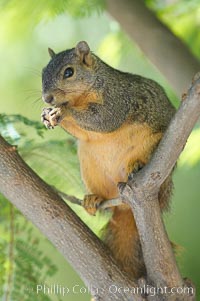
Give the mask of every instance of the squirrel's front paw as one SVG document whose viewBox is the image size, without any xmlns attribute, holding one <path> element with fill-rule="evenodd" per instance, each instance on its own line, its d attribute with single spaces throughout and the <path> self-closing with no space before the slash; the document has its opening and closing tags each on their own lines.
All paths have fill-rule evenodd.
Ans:
<svg viewBox="0 0 200 301">
<path fill-rule="evenodd" d="M 41 120 L 43 124 L 44 124 L 46 128 L 51 129 L 54 127 L 51 125 L 50 118 L 50 112 L 54 109 L 52 108 L 43 108 L 41 116 Z"/>
<path fill-rule="evenodd" d="M 59 124 L 62 119 L 64 115 L 64 111 L 63 107 L 59 107 L 55 108 L 44 108 L 41 117 L 42 121 L 47 128 L 52 129 L 57 125 Z"/>
<path fill-rule="evenodd" d="M 95 215 L 96 212 L 99 206 L 104 200 L 103 198 L 97 195 L 93 194 L 89 195 L 85 195 L 83 200 L 82 205 L 89 214 L 94 215 Z"/>
</svg>

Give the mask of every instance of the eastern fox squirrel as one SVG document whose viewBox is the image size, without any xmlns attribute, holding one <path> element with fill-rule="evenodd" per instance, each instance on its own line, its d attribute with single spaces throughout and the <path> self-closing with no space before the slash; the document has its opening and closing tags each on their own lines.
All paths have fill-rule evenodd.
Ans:
<svg viewBox="0 0 200 301">
<path fill-rule="evenodd" d="M 42 75 L 43 100 L 54 107 L 43 109 L 42 118 L 43 123 L 49 128 L 59 125 L 78 139 L 78 153 L 82 178 L 88 193 L 84 198 L 83 205 L 90 214 L 94 214 L 102 201 L 118 197 L 118 182 L 126 182 L 130 173 L 135 172 L 148 162 L 164 133 L 175 111 L 161 86 L 152 80 L 140 76 L 119 71 L 109 66 L 93 53 L 86 42 L 81 41 L 74 48 L 55 54 L 53 50 L 49 49 L 51 60 L 43 70 Z M 113 214 L 105 230 L 104 241 L 118 262 L 120 267 L 131 277 L 138 278 L 145 275 L 145 268 L 137 230 L 131 210 L 126 204 L 113 208 Z M 167 208 L 172 188 L 172 178 L 170 174 L 161 187 L 159 193 L 159 202 L 162 210 Z"/>
</svg>

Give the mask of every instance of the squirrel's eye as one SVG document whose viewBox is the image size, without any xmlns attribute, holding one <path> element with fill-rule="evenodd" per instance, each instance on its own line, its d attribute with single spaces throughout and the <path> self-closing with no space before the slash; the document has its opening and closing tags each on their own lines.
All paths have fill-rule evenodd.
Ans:
<svg viewBox="0 0 200 301">
<path fill-rule="evenodd" d="M 63 77 L 65 80 L 65 78 L 69 78 L 69 77 L 73 76 L 74 72 L 74 70 L 70 67 L 69 67 L 65 69 Z"/>
</svg>

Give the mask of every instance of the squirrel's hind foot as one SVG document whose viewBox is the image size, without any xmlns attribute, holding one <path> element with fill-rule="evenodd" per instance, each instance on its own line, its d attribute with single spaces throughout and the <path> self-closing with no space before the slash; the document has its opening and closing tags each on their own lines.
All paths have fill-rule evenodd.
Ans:
<svg viewBox="0 0 200 301">
<path fill-rule="evenodd" d="M 94 194 L 89 194 L 91 195 L 85 195 L 83 200 L 82 205 L 89 214 L 94 215 L 96 214 L 96 210 L 97 211 L 99 206 L 104 200 L 103 198 L 99 196 Z"/>
</svg>

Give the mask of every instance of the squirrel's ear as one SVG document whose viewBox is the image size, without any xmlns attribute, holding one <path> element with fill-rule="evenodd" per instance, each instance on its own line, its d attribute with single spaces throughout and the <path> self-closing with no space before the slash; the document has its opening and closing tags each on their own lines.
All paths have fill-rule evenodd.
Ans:
<svg viewBox="0 0 200 301">
<path fill-rule="evenodd" d="M 48 52 L 51 58 L 52 58 L 57 54 L 50 48 L 48 48 Z"/>
<path fill-rule="evenodd" d="M 85 41 L 82 41 L 80 42 L 76 45 L 75 50 L 76 54 L 79 56 L 81 61 L 88 66 L 91 66 L 92 64 L 92 58 L 90 49 L 88 45 Z"/>
</svg>

